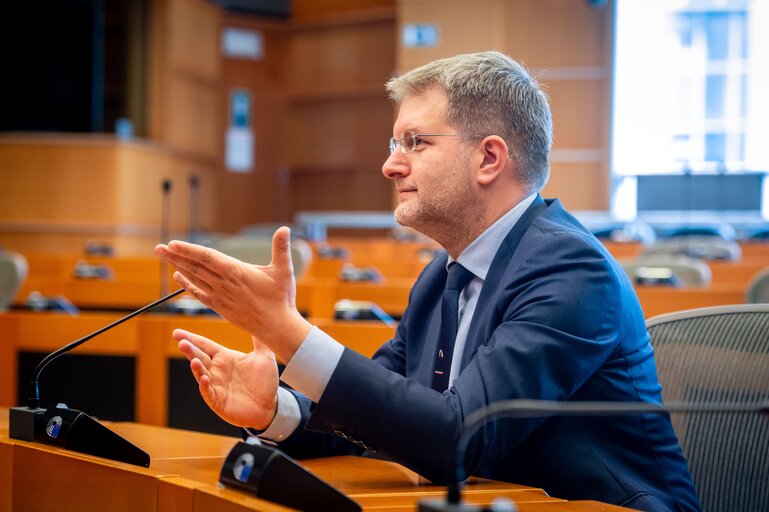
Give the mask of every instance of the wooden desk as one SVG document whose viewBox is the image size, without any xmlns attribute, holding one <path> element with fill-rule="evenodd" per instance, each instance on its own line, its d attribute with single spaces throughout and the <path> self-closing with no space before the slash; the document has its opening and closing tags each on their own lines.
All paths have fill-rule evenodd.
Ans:
<svg viewBox="0 0 769 512">
<path fill-rule="evenodd" d="M 121 257 L 90 257 L 61 254 L 32 254 L 25 254 L 29 268 L 28 276 L 14 299 L 14 304 L 23 305 L 30 292 L 37 291 L 48 297 L 61 295 L 80 308 L 113 309 L 134 309 L 155 300 L 161 296 L 161 264 L 158 258 L 153 256 Z M 73 275 L 77 262 L 84 262 L 96 266 L 103 266 L 112 273 L 108 279 L 80 278 Z M 170 278 L 173 270 L 167 267 L 169 288 L 174 289 L 179 288 Z"/>
<path fill-rule="evenodd" d="M 613 256 L 618 259 L 627 258 L 634 258 L 640 255 L 644 248 L 643 244 L 636 242 L 616 242 L 605 240 L 601 240 L 602 243 Z"/>
<path fill-rule="evenodd" d="M 396 317 L 402 316 L 408 302 L 409 292 L 416 279 L 406 278 L 394 278 L 386 279 L 381 283 L 342 282 L 335 278 L 319 278 L 307 277 L 297 283 L 297 308 L 309 317 L 316 318 L 333 318 L 334 312 L 334 304 L 338 301 L 344 299 L 374 302 L 386 312 Z"/>
<path fill-rule="evenodd" d="M 745 286 L 729 284 L 715 284 L 705 288 L 675 288 L 660 286 L 636 286 L 635 289 L 642 306 L 644 315 L 647 319 L 661 314 L 696 308 L 733 304 L 741 304 L 745 302 Z"/>
<path fill-rule="evenodd" d="M 747 287 L 751 279 L 762 270 L 769 267 L 769 258 L 743 258 L 743 260 L 738 262 L 727 262 L 719 261 L 707 262 L 712 272 L 712 284 L 715 285 L 729 284 L 742 286 L 744 291 L 747 291 Z"/>
<path fill-rule="evenodd" d="M 333 314 L 333 306 L 336 301 L 344 298 L 354 300 L 365 300 L 374 302 L 390 315 L 401 316 L 407 305 L 409 293 L 412 283 L 404 279 L 390 279 L 380 285 L 348 283 L 343 284 L 328 282 L 316 284 L 305 283 L 299 286 L 305 300 L 303 304 L 311 316 L 319 318 L 331 318 Z M 715 283 L 710 286 L 702 288 L 677 288 L 650 286 L 636 286 L 635 288 L 646 318 L 660 314 L 707 306 L 745 303 L 746 284 L 734 283 Z"/>
<path fill-rule="evenodd" d="M 761 258 L 769 262 L 769 241 L 744 241 L 740 243 L 743 258 Z"/>
<path fill-rule="evenodd" d="M 214 510 L 223 512 L 246 511 L 280 512 L 288 509 L 250 496 L 240 491 L 220 487 L 216 484 L 223 461 L 237 439 L 228 437 L 128 423 L 107 424 L 111 429 L 150 453 L 152 460 L 150 468 L 142 468 L 67 451 L 45 445 L 9 439 L 0 414 L 0 512 L 40 512 L 139 511 L 177 512 Z M 445 496 L 445 488 L 431 485 L 409 470 L 395 463 L 356 457 L 334 457 L 302 461 L 305 467 L 362 505 L 365 510 L 389 511 L 414 510 L 418 499 Z M 508 497 L 518 503 L 522 512 L 556 511 L 589 512 L 599 511 L 618 512 L 628 509 L 587 501 L 567 502 L 548 496 L 541 489 L 480 479 L 471 479 L 462 491 L 467 502 L 488 504 L 497 496 Z"/>
</svg>

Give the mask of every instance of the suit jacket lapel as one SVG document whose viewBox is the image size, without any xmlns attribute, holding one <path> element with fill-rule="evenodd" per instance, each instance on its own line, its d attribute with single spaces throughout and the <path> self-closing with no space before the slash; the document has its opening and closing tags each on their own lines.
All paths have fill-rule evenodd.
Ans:
<svg viewBox="0 0 769 512">
<path fill-rule="evenodd" d="M 480 329 L 488 329 L 492 327 L 485 317 L 488 313 L 488 308 L 493 305 L 492 299 L 496 294 L 497 288 L 502 282 L 502 278 L 523 236 L 533 221 L 548 205 L 538 193 L 534 201 L 524 213 L 508 234 L 495 255 L 480 294 L 469 329 L 465 347 L 462 356 L 461 369 L 463 369 L 489 334 Z"/>
<path fill-rule="evenodd" d="M 423 322 L 427 324 L 419 327 L 424 329 L 424 344 L 419 351 L 410 354 L 412 360 L 418 361 L 416 368 L 409 372 L 409 376 L 426 386 L 431 387 L 432 383 L 436 352 L 438 347 L 440 326 L 440 306 L 442 293 L 446 283 L 447 275 L 446 267 L 448 256 L 444 251 L 431 265 L 433 268 L 426 270 L 431 274 L 426 274 L 423 280 L 429 287 L 424 295 L 430 298 L 417 313 Z M 410 346 L 416 348 L 417 344 L 410 342 Z M 420 339 L 419 335 L 414 335 L 414 339 Z M 410 328 L 415 329 L 416 325 Z"/>
</svg>

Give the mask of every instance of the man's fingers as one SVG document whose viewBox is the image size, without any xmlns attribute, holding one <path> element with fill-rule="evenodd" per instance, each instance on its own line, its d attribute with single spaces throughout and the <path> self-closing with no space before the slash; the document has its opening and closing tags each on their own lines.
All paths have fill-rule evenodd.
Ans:
<svg viewBox="0 0 769 512">
<path fill-rule="evenodd" d="M 201 350 L 196 347 L 185 338 L 178 343 L 178 347 L 181 352 L 186 356 L 189 361 L 196 359 L 200 361 L 206 368 L 210 366 L 212 360 L 210 356 Z"/>
<path fill-rule="evenodd" d="M 155 249 L 156 253 L 174 266 L 182 276 L 197 287 L 207 291 L 211 290 L 226 276 L 231 274 L 235 266 L 239 264 L 237 260 L 213 249 L 185 242 L 173 240 L 167 245 L 158 245 Z"/>
<path fill-rule="evenodd" d="M 200 384 L 202 379 L 205 378 L 207 382 L 210 382 L 211 374 L 201 360 L 197 358 L 190 359 L 190 367 L 193 374 L 197 382 Z"/>
<path fill-rule="evenodd" d="M 175 329 L 172 334 L 173 338 L 179 342 L 179 347 L 188 359 L 196 357 L 202 360 L 207 365 L 223 347 L 219 344 L 209 339 L 182 329 Z M 186 342 L 183 346 L 182 342 Z"/>
<path fill-rule="evenodd" d="M 216 394 L 215 387 L 211 385 L 210 381 L 210 377 L 206 376 L 202 376 L 198 381 L 199 387 L 199 391 L 204 401 L 212 410 L 216 410 L 215 408 L 216 398 Z"/>
<path fill-rule="evenodd" d="M 194 284 L 178 271 L 173 273 L 173 278 L 179 285 L 196 299 L 208 307 L 214 309 L 214 304 L 209 294 L 202 290 Z"/>
</svg>

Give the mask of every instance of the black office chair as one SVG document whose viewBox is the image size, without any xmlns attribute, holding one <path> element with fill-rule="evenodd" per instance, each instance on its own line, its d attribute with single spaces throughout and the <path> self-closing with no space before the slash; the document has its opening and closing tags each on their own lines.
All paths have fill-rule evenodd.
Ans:
<svg viewBox="0 0 769 512">
<path fill-rule="evenodd" d="M 649 319 L 647 325 L 655 351 L 655 357 L 664 400 L 668 402 L 709 402 L 759 404 L 769 400 L 769 304 L 708 307 L 662 315 Z M 673 425 L 680 441 L 705 512 L 729 512 L 769 510 L 769 417 L 756 414 L 696 413 L 672 414 Z"/>
</svg>

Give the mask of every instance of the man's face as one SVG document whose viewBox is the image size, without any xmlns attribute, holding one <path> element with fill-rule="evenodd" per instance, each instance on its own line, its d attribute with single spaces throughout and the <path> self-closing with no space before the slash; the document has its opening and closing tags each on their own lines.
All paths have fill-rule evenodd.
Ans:
<svg viewBox="0 0 769 512">
<path fill-rule="evenodd" d="M 471 178 L 470 159 L 473 145 L 464 137 L 417 137 L 417 144 L 414 150 L 404 154 L 399 145 L 383 165 L 383 175 L 395 182 L 398 193 L 398 204 L 395 210 L 395 217 L 400 224 L 414 228 L 431 237 L 439 239 L 441 233 L 466 221 L 466 216 L 474 203 L 474 184 Z M 454 128 L 446 124 L 445 117 L 448 103 L 444 92 L 437 88 L 432 88 L 420 94 L 406 97 L 401 104 L 393 130 L 393 136 L 400 140 L 404 132 L 412 131 L 418 134 L 461 134 Z"/>
</svg>

